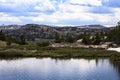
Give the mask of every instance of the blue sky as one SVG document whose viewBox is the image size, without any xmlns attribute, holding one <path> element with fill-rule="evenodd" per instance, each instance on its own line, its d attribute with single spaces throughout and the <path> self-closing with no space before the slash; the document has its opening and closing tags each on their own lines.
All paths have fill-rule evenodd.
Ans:
<svg viewBox="0 0 120 80">
<path fill-rule="evenodd" d="M 116 24 L 120 19 L 120 0 L 0 0 L 0 24 L 23 24 L 34 23 L 41 24 L 58 25 L 81 25 L 94 24 L 111 25 L 116 25 Z"/>
</svg>

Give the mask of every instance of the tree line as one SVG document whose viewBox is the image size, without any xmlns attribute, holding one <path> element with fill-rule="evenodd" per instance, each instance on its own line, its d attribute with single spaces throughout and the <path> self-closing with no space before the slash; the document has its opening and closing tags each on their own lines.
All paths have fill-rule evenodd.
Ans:
<svg viewBox="0 0 120 80">
<path fill-rule="evenodd" d="M 65 42 L 70 43 L 76 42 L 77 40 L 81 39 L 83 44 L 88 45 L 99 45 L 106 42 L 112 42 L 118 45 L 120 45 L 120 22 L 118 22 L 117 26 L 113 29 L 108 32 L 98 32 L 94 34 L 92 34 L 85 32 L 83 34 L 77 35 L 73 35 L 69 33 L 66 35 L 60 35 L 59 33 L 55 33 L 55 37 L 54 40 L 55 38 L 54 42 L 57 43 Z"/>
<path fill-rule="evenodd" d="M 61 42 L 69 43 L 73 43 L 80 39 L 82 40 L 81 44 L 82 43 L 86 45 L 98 45 L 102 44 L 106 42 L 112 42 L 118 45 L 120 45 L 120 23 L 119 21 L 115 28 L 111 30 L 108 32 L 98 32 L 94 34 L 92 34 L 85 32 L 82 34 L 76 35 L 68 33 L 66 34 L 61 34 L 57 32 L 55 32 L 54 38 L 54 42 L 57 43 L 63 43 Z M 24 36 L 25 35 L 22 35 L 18 38 L 17 39 L 9 35 L 4 34 L 1 30 L 0 32 L 0 40 L 5 41 L 6 41 L 8 46 L 9 45 L 12 43 L 16 43 L 22 45 L 23 45 L 27 44 L 26 39 Z M 48 43 L 44 42 L 44 44 L 43 44 L 41 43 L 38 44 L 43 46 L 45 43 L 45 45 L 48 45 Z"/>
<path fill-rule="evenodd" d="M 3 41 L 4 41 L 8 44 L 6 45 L 11 45 L 11 43 L 15 43 L 18 44 L 23 45 L 27 44 L 25 37 L 22 35 L 17 39 L 12 37 L 11 35 L 7 35 L 1 31 L 0 32 L 0 40 Z"/>
<path fill-rule="evenodd" d="M 108 33 L 108 41 L 114 42 L 115 43 L 119 45 L 120 45 L 120 22 L 118 22 L 117 26 L 112 30 Z"/>
</svg>

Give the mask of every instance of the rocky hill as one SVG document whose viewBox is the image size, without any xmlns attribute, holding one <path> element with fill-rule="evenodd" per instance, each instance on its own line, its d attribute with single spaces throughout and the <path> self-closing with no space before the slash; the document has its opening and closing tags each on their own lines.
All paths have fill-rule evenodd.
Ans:
<svg viewBox="0 0 120 80">
<path fill-rule="evenodd" d="M 111 29 L 101 25 L 86 25 L 84 26 L 72 26 L 58 27 L 54 27 L 55 29 L 65 34 L 66 33 L 76 34 L 80 34 L 86 32 L 93 34 L 97 32 L 105 32 L 110 30 Z"/>
<path fill-rule="evenodd" d="M 0 30 L 13 30 L 18 29 L 22 26 L 20 25 L 0 25 Z"/>
<path fill-rule="evenodd" d="M 5 29 L 0 29 L 2 30 L 7 34 L 11 35 L 16 38 L 21 37 L 19 36 L 24 35 L 26 39 L 31 40 L 33 40 L 37 38 L 44 39 L 53 39 L 56 32 L 62 35 L 67 35 L 65 34 L 69 33 L 73 35 L 78 35 L 83 33 L 86 32 L 93 34 L 97 32 L 105 32 L 110 30 L 110 28 L 107 28 L 101 25 L 93 25 L 77 26 L 71 26 L 57 27 L 45 25 L 31 24 L 28 24 L 20 26 L 19 27 L 14 25 L 10 26 L 13 28 L 11 29 L 9 29 L 9 27 Z"/>
</svg>

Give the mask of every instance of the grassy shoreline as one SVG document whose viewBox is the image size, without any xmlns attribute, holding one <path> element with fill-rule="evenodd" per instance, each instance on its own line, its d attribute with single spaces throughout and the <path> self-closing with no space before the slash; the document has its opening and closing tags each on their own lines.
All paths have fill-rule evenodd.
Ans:
<svg viewBox="0 0 120 80">
<path fill-rule="evenodd" d="M 0 50 L 0 57 L 4 58 L 5 57 L 9 57 L 7 58 L 12 57 L 44 57 L 59 58 L 77 58 L 90 57 L 94 58 L 101 57 L 106 57 L 111 58 L 120 57 L 120 53 L 115 51 L 110 51 L 97 49 L 93 49 L 77 48 L 72 48 L 68 47 L 60 48 L 44 47 L 40 47 L 31 45 L 26 45 L 22 46 L 20 45 L 18 46 L 13 46 L 1 47 Z"/>
</svg>

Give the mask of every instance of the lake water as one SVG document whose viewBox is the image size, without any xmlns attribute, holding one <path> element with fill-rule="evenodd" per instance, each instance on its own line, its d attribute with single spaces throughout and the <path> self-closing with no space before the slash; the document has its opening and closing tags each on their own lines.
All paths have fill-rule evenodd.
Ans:
<svg viewBox="0 0 120 80">
<path fill-rule="evenodd" d="M 120 80 L 120 66 L 119 62 L 114 62 L 108 59 L 75 59 L 63 60 L 59 60 L 48 58 L 39 59 L 35 58 L 23 58 L 25 59 L 8 60 L 0 60 L 0 80 Z"/>
</svg>

